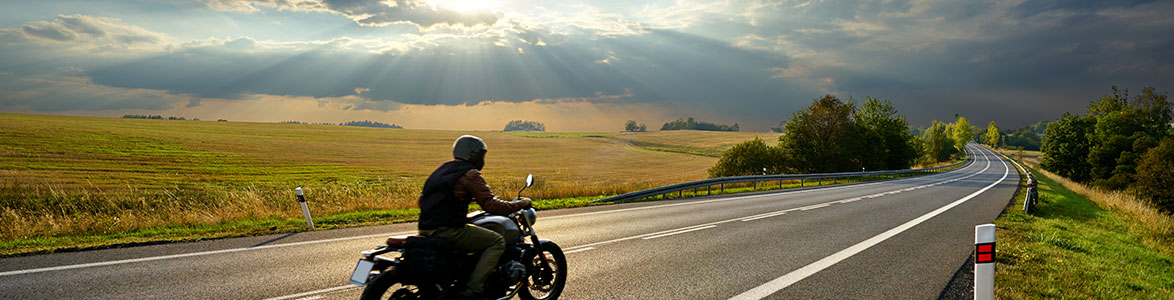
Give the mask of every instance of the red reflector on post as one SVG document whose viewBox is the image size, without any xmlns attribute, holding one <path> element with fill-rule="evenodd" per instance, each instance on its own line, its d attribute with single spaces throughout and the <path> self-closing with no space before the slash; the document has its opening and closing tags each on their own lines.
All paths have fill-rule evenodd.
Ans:
<svg viewBox="0 0 1174 300">
<path fill-rule="evenodd" d="M 995 251 L 993 243 L 985 243 L 981 244 L 976 244 L 976 263 L 993 263 Z"/>
</svg>

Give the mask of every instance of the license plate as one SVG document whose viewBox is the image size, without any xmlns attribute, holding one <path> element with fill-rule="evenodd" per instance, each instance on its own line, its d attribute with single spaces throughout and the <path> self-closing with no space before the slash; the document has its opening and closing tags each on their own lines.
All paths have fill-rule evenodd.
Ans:
<svg viewBox="0 0 1174 300">
<path fill-rule="evenodd" d="M 362 259 L 361 258 L 358 262 L 350 279 L 350 283 L 361 287 L 365 285 L 374 266 L 374 262 Z"/>
</svg>

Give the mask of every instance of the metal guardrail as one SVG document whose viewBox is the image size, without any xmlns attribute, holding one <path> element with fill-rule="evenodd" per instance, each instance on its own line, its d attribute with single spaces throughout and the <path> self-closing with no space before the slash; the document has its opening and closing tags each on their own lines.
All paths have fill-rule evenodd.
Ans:
<svg viewBox="0 0 1174 300">
<path fill-rule="evenodd" d="M 718 186 L 718 195 L 723 194 L 726 184 L 754 182 L 756 190 L 759 182 L 769 182 L 778 181 L 780 188 L 785 181 L 800 180 L 800 187 L 812 180 L 816 180 L 818 185 L 822 185 L 823 181 L 829 179 L 835 184 L 841 178 L 848 179 L 856 177 L 870 177 L 900 175 L 913 173 L 938 172 L 974 162 L 972 152 L 965 161 L 945 166 L 916 169 L 880 171 L 798 174 L 758 175 L 713 178 L 671 185 L 633 192 L 593 201 L 592 203 L 629 201 L 658 196 L 667 198 L 669 194 L 678 193 L 678 198 L 687 190 L 693 190 L 694 197 L 700 193 L 700 189 L 704 188 L 707 197 L 711 195 L 713 186 Z"/>
<path fill-rule="evenodd" d="M 1027 175 L 1027 183 L 1028 189 L 1027 189 L 1023 205 L 1024 214 L 1030 215 L 1038 199 L 1037 182 L 1034 178 L 1033 173 L 1017 161 L 1004 154 L 999 153 L 1005 158 L 1011 161 L 1023 171 L 1023 173 Z"/>
</svg>

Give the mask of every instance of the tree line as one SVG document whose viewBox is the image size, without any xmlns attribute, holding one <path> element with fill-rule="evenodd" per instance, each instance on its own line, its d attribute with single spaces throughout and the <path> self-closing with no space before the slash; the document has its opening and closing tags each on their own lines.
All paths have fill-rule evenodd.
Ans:
<svg viewBox="0 0 1174 300">
<path fill-rule="evenodd" d="M 826 95 L 813 101 L 809 107 L 794 113 L 791 118 L 780 126 L 783 133 L 775 145 L 768 145 L 766 141 L 758 138 L 730 147 L 709 171 L 711 177 L 717 177 L 761 174 L 764 169 L 771 174 L 786 174 L 906 169 L 916 164 L 929 164 L 948 161 L 958 158 L 965 144 L 973 139 L 974 129 L 964 117 L 957 116 L 953 123 L 945 123 L 934 120 L 931 126 L 914 134 L 904 116 L 900 116 L 890 101 L 868 97 L 858 105 L 852 98 L 845 101 L 833 95 Z"/>
<path fill-rule="evenodd" d="M 698 121 L 691 117 L 687 118 L 688 119 L 682 118 L 667 122 L 661 128 L 662 131 L 671 130 L 691 130 L 714 131 L 739 131 L 740 129 L 738 124 L 736 123 L 732 125 L 709 123 L 711 122 Z"/>
<path fill-rule="evenodd" d="M 1078 182 L 1087 183 L 1106 189 L 1130 191 L 1142 198 L 1148 200 L 1168 213 L 1174 213 L 1174 130 L 1171 125 L 1172 109 L 1166 93 L 1157 91 L 1152 87 L 1145 87 L 1140 94 L 1130 98 L 1127 90 L 1112 86 L 1112 94 L 1090 102 L 1085 115 L 1066 113 L 1059 119 L 1047 124 L 1040 148 L 1043 154 L 1040 167 Z"/>
<path fill-rule="evenodd" d="M 172 116 L 164 117 L 160 115 L 150 115 L 130 114 L 126 114 L 120 118 L 135 119 L 145 119 L 164 120 L 162 119 L 171 120 L 188 120 L 184 117 L 178 117 Z M 199 121 L 200 119 L 194 117 L 193 121 Z"/>
<path fill-rule="evenodd" d="M 360 121 L 350 121 L 341 123 L 319 122 L 311 122 L 289 121 L 281 121 L 280 124 L 293 124 L 316 125 L 346 126 L 360 127 L 381 128 L 402 129 L 403 127 L 394 123 L 390 124 L 375 121 L 364 120 Z"/>
</svg>

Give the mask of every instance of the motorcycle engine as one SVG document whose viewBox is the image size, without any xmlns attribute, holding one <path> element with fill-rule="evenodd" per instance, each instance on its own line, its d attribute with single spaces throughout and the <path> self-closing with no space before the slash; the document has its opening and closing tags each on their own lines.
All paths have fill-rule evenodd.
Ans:
<svg viewBox="0 0 1174 300">
<path fill-rule="evenodd" d="M 518 282 L 526 278 L 526 267 L 520 262 L 511 260 L 498 266 L 498 271 L 510 284 Z"/>
</svg>

